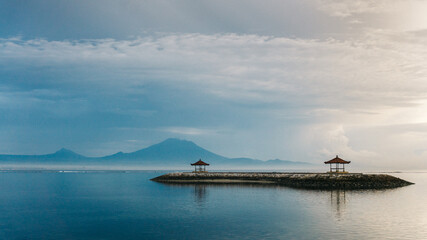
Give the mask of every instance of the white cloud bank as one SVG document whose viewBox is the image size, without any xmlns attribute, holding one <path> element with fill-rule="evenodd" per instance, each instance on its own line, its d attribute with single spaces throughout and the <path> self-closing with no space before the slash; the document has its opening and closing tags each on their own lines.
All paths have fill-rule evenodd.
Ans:
<svg viewBox="0 0 427 240">
<path fill-rule="evenodd" d="M 427 15 L 425 14 L 427 11 L 427 1 L 421 0 L 392 0 L 394 1 L 385 0 L 317 0 L 316 3 L 318 9 L 330 16 L 339 18 L 342 20 L 348 20 L 348 23 L 353 24 L 359 24 L 363 25 L 367 28 L 387 29 L 403 31 L 414 31 L 427 29 Z"/>
<path fill-rule="evenodd" d="M 316 102 L 337 108 L 341 105 L 366 108 L 376 106 L 392 106 L 410 103 L 423 97 L 426 89 L 423 83 L 426 73 L 425 67 L 427 53 L 425 49 L 426 39 L 410 33 L 404 35 L 387 32 L 373 32 L 365 36 L 364 40 L 340 41 L 332 39 L 318 40 L 294 39 L 252 35 L 201 35 L 197 34 L 177 35 L 169 35 L 157 38 L 141 38 L 130 41 L 116 41 L 111 39 L 84 41 L 61 41 L 31 40 L 27 41 L 4 39 L 0 41 L 0 60 L 5 69 L 29 66 L 56 66 L 85 67 L 97 70 L 110 69 L 127 74 L 127 79 L 111 82 L 116 87 L 137 84 L 143 79 L 191 82 L 208 87 L 210 93 L 226 98 L 240 98 L 250 100 L 257 97 L 261 101 L 287 102 L 289 98 L 283 98 L 282 94 L 289 94 L 301 101 L 310 96 L 309 103 Z M 101 84 L 105 84 L 107 80 L 100 79 Z"/>
</svg>

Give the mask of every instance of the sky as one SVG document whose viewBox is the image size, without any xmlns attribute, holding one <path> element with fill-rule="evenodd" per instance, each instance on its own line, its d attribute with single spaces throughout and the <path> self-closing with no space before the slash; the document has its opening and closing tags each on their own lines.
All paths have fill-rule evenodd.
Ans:
<svg viewBox="0 0 427 240">
<path fill-rule="evenodd" d="M 338 155 L 353 162 L 374 167 L 427 169 L 427 43 L 427 0 L 262 0 L 218 0 L 214 1 L 166 0 L 147 1 L 129 0 L 76 0 L 72 1 L 0 0 L 0 152 L 4 154 L 46 154 L 65 147 L 87 156 L 103 156 L 120 151 L 132 152 L 171 137 L 190 140 L 211 151 L 229 157 L 250 157 L 263 160 L 278 159 L 319 163 Z"/>
</svg>

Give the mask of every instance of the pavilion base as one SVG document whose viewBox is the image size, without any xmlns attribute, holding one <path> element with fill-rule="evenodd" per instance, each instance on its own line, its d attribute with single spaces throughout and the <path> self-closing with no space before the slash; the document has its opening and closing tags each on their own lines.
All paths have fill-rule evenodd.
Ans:
<svg viewBox="0 0 427 240">
<path fill-rule="evenodd" d="M 329 171 L 326 173 L 333 174 L 346 174 L 350 172 L 347 171 L 337 171 L 339 172 L 335 171 Z"/>
<path fill-rule="evenodd" d="M 192 173 L 207 173 L 209 171 L 192 171 Z"/>
</svg>

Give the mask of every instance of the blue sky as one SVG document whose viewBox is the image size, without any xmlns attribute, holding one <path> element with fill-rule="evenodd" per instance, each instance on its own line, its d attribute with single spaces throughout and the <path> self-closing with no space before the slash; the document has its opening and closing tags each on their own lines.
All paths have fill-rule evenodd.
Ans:
<svg viewBox="0 0 427 240">
<path fill-rule="evenodd" d="M 100 156 L 121 151 L 134 151 L 171 137 L 191 140 L 212 151 L 230 157 L 248 156 L 264 160 L 276 158 L 300 161 L 319 162 L 339 154 L 345 158 L 369 166 L 388 164 L 393 167 L 426 167 L 427 99 L 426 45 L 427 30 L 426 3 L 419 1 L 337 1 L 333 0 L 291 1 L 132 1 L 0 1 L 0 152 L 20 154 L 48 153 L 64 147 L 89 156 Z"/>
</svg>

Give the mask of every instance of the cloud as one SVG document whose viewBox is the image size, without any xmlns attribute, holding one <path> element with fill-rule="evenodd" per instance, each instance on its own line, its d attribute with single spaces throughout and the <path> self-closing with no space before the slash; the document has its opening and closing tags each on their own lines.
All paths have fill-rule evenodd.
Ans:
<svg viewBox="0 0 427 240">
<path fill-rule="evenodd" d="M 400 0 L 391 2 L 386 0 L 371 1 L 367 0 L 346 0 L 342 1 L 336 0 L 318 0 L 317 3 L 320 10 L 325 12 L 333 16 L 346 18 L 352 16 L 356 14 L 371 13 L 379 13 L 390 12 L 398 10 L 398 7 L 408 2 Z"/>
<path fill-rule="evenodd" d="M 425 85 L 418 85 L 425 75 L 424 47 L 425 41 L 409 35 L 393 35 L 393 33 L 376 31 L 367 34 L 364 41 L 354 40 L 341 41 L 333 39 L 317 40 L 234 34 L 216 35 L 187 34 L 181 35 L 168 35 L 157 38 L 140 38 L 129 41 L 118 41 L 110 39 L 81 41 L 63 41 L 31 40 L 27 41 L 8 39 L 0 41 L 1 62 L 7 68 L 25 67 L 29 65 L 33 67 L 78 68 L 90 73 L 103 71 L 114 74 L 116 78 L 127 77 L 120 80 L 108 78 L 76 79 L 68 80 L 85 84 L 95 84 L 134 91 L 136 86 L 148 82 L 157 82 L 193 84 L 208 94 L 212 94 L 222 98 L 249 101 L 285 102 L 291 97 L 296 101 L 302 102 L 308 96 L 317 102 L 329 105 L 352 104 L 356 107 L 366 107 L 366 102 L 375 102 L 381 105 L 391 105 L 410 101 L 425 94 Z M 59 83 L 68 79 L 56 79 Z M 282 98 L 287 94 L 289 98 Z"/>
<path fill-rule="evenodd" d="M 313 146 L 311 147 L 318 150 L 318 152 L 312 152 L 312 157 L 315 158 L 321 156 L 325 159 L 332 156 L 339 155 L 344 158 L 348 158 L 355 159 L 357 164 L 360 165 L 357 160 L 362 159 L 370 159 L 379 157 L 377 152 L 364 149 L 358 149 L 351 146 L 350 140 L 343 125 L 331 123 L 323 124 L 315 124 L 305 128 L 300 137 L 301 137 L 300 141 L 305 142 L 309 146 Z M 370 163 L 371 165 L 374 163 Z"/>
<path fill-rule="evenodd" d="M 136 132 L 100 134 L 110 127 L 142 127 L 148 129 L 160 129 L 160 135 L 150 136 L 157 140 L 168 134 L 195 136 L 207 145 L 221 138 L 226 151 L 221 154 L 239 156 L 232 148 L 224 145 L 241 144 L 233 149 L 245 149 L 241 139 L 251 139 L 248 153 L 257 158 L 280 157 L 300 160 L 342 152 L 350 158 L 368 160 L 374 156 L 386 156 L 390 159 L 401 158 L 404 151 L 397 151 L 397 147 L 373 149 L 367 145 L 390 138 L 394 133 L 388 130 L 369 139 L 358 133 L 370 128 L 422 122 L 424 105 L 427 89 L 425 67 L 427 63 L 426 40 L 420 32 L 400 32 L 384 30 L 370 30 L 361 37 L 353 39 L 305 39 L 243 34 L 162 34 L 130 40 L 105 39 L 70 41 L 52 41 L 41 39 L 25 40 L 14 38 L 0 40 L 0 71 L 4 79 L 0 84 L 0 109 L 13 116 L 19 116 L 18 111 L 29 111 L 40 118 L 42 113 L 71 121 L 68 127 L 81 126 L 99 131 L 99 139 L 110 140 L 116 138 L 142 140 Z M 417 135 L 406 134 L 407 130 L 403 129 L 398 133 L 412 142 L 417 141 L 426 142 Z M 213 129 L 229 129 L 226 135 Z M 266 141 L 262 149 L 255 147 L 261 141 Z M 401 148 L 413 153 L 410 146 Z M 309 150 L 305 149 L 308 142 L 313 147 Z M 88 124 L 86 119 L 92 119 L 93 124 Z M 414 154 L 414 159 L 420 159 L 419 155 Z M 220 148 L 222 144 L 212 144 Z"/>
<path fill-rule="evenodd" d="M 427 11 L 427 1 L 411 0 L 396 0 L 392 1 L 382 0 L 373 1 L 367 0 L 317 0 L 316 4 L 318 9 L 330 16 L 341 19 L 352 25 L 354 31 L 355 25 L 361 25 L 369 29 L 388 29 L 398 31 L 412 31 L 426 29 L 427 27 L 425 12 Z"/>
<path fill-rule="evenodd" d="M 188 135 L 209 135 L 216 134 L 218 131 L 210 129 L 206 129 L 187 127 L 168 127 L 164 128 L 161 128 L 160 131 L 162 131 L 173 134 Z"/>
</svg>

